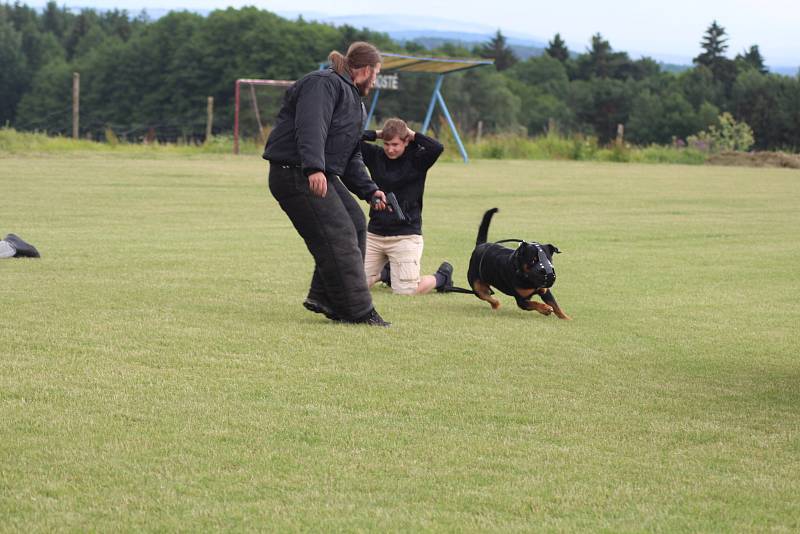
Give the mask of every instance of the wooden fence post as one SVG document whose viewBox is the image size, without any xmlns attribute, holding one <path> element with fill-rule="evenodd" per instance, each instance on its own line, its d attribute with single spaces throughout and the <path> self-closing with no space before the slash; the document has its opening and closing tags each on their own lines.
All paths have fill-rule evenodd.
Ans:
<svg viewBox="0 0 800 534">
<path fill-rule="evenodd" d="M 212 136 L 213 118 L 214 97 L 210 95 L 207 99 L 207 124 L 206 129 L 205 142 L 208 143 L 211 139 Z"/>
<path fill-rule="evenodd" d="M 80 90 L 80 74 L 77 72 L 73 72 L 72 99 L 72 135 L 73 139 L 79 139 L 79 112 Z"/>
</svg>

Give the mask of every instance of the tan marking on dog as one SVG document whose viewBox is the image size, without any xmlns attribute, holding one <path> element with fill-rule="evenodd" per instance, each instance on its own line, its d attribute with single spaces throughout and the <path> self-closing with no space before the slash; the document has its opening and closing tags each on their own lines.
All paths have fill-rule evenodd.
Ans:
<svg viewBox="0 0 800 534">
<path fill-rule="evenodd" d="M 491 296 L 490 287 L 489 285 L 479 280 L 475 280 L 472 287 L 476 294 L 479 298 L 488 302 L 491 306 L 493 310 L 497 310 L 500 306 L 500 302 L 496 299 Z"/>
<path fill-rule="evenodd" d="M 524 298 L 529 298 L 535 293 L 537 293 L 537 289 L 523 288 L 515 288 L 515 292 L 519 295 Z"/>
<path fill-rule="evenodd" d="M 553 308 L 549 305 L 542 303 L 531 301 L 526 301 L 526 310 L 536 311 L 541 314 L 545 315 L 549 315 L 553 312 Z"/>
<path fill-rule="evenodd" d="M 559 318 L 565 320 L 572 320 L 572 318 L 565 313 L 560 307 L 556 301 L 549 305 L 551 306 L 553 313 Z M 541 288 L 536 292 L 540 295 L 544 295 L 549 292 L 549 288 Z"/>
</svg>

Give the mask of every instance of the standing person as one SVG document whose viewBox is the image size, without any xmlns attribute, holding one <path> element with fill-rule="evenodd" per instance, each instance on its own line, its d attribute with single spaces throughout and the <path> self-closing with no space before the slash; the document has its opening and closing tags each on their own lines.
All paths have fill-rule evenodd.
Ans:
<svg viewBox="0 0 800 534">
<path fill-rule="evenodd" d="M 389 283 L 394 293 L 406 295 L 416 295 L 428 293 L 435 288 L 441 292 L 452 286 L 452 265 L 446 261 L 441 264 L 435 274 L 420 277 L 420 262 L 423 250 L 422 221 L 423 196 L 427 173 L 443 151 L 443 146 L 436 140 L 409 129 L 405 122 L 396 117 L 387 120 L 380 131 L 365 131 L 361 145 L 364 161 L 373 179 L 383 191 L 394 193 L 407 220 L 400 221 L 386 210 L 371 210 L 367 236 L 367 248 L 365 262 L 366 281 L 370 287 L 380 280 Z M 365 142 L 383 139 L 383 147 Z"/>
<path fill-rule="evenodd" d="M 381 209 L 385 208 L 385 196 L 370 178 L 363 163 L 359 142 L 366 114 L 360 97 L 368 94 L 380 70 L 381 56 L 374 46 L 365 42 L 355 42 L 349 48 L 345 56 L 334 50 L 329 56 L 330 68 L 309 73 L 288 89 L 274 127 L 267 141 L 263 157 L 270 162 L 269 189 L 290 219 L 316 262 L 308 295 L 303 304 L 306 308 L 335 320 L 379 326 L 388 326 L 374 308 L 365 276 L 363 264 L 366 221 L 362 211 L 347 189 Z"/>
</svg>

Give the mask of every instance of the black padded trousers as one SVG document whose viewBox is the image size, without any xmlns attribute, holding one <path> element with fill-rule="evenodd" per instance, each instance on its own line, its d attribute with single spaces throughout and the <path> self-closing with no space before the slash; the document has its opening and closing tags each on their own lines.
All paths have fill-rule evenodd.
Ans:
<svg viewBox="0 0 800 534">
<path fill-rule="evenodd" d="M 364 257 L 366 234 L 366 221 L 363 212 L 356 201 L 338 177 L 329 175 L 327 195 L 321 198 L 310 193 L 308 179 L 299 168 L 272 163 L 269 172 L 269 189 L 305 242 L 316 263 L 308 297 L 329 304 L 341 318 L 352 320 L 361 318 L 372 310 L 373 305 L 364 270 Z"/>
</svg>

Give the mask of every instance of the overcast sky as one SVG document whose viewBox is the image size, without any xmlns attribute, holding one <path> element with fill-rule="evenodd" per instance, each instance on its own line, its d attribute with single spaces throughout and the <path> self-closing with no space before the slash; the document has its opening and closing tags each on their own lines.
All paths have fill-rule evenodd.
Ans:
<svg viewBox="0 0 800 534">
<path fill-rule="evenodd" d="M 467 0 L 450 1 L 432 0 L 372 1 L 344 0 L 59 0 L 58 5 L 111 8 L 115 7 L 137 12 L 143 8 L 210 9 L 251 5 L 277 12 L 306 13 L 320 13 L 333 16 L 356 14 L 399 14 L 419 17 L 421 29 L 425 27 L 424 17 L 447 19 L 484 27 L 490 26 L 508 33 L 534 38 L 549 39 L 558 31 L 571 46 L 585 47 L 593 33 L 600 32 L 616 50 L 691 58 L 699 53 L 699 41 L 713 19 L 725 28 L 730 39 L 728 53 L 730 57 L 757 43 L 768 65 L 800 65 L 800 0 L 679 0 L 652 2 L 645 0 Z"/>
</svg>

